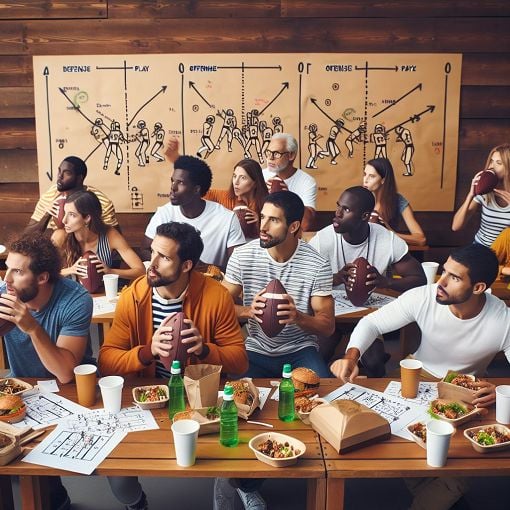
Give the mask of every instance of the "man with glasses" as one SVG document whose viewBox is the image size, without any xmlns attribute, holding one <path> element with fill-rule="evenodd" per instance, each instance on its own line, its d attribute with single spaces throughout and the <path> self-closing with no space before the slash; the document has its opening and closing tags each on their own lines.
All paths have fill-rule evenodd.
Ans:
<svg viewBox="0 0 510 510">
<path fill-rule="evenodd" d="M 281 189 L 295 192 L 302 199 L 305 206 L 305 212 L 302 224 L 303 230 L 312 230 L 315 216 L 316 205 L 317 185 L 315 179 L 302 170 L 295 167 L 294 162 L 297 155 L 298 147 L 296 139 L 291 135 L 287 133 L 277 133 L 272 136 L 269 146 L 264 153 L 267 163 L 267 168 L 263 169 L 263 175 L 270 188 L 272 180 L 276 177 L 282 179 Z"/>
</svg>

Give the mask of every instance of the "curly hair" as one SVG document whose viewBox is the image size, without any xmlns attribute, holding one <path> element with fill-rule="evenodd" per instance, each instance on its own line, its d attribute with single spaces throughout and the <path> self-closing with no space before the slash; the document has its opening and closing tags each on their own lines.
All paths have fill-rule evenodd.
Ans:
<svg viewBox="0 0 510 510">
<path fill-rule="evenodd" d="M 30 258 L 29 268 L 32 273 L 37 276 L 45 272 L 49 275 L 48 279 L 49 283 L 53 283 L 59 279 L 60 275 L 60 271 L 62 266 L 60 254 L 57 248 L 48 237 L 41 233 L 26 234 L 11 242 L 8 250 L 13 253 L 17 253 Z"/>
<path fill-rule="evenodd" d="M 174 169 L 179 169 L 187 172 L 190 179 L 193 184 L 200 187 L 200 195 L 203 196 L 209 191 L 212 181 L 212 173 L 209 165 L 200 159 L 192 156 L 179 156 L 174 163 Z"/>
</svg>

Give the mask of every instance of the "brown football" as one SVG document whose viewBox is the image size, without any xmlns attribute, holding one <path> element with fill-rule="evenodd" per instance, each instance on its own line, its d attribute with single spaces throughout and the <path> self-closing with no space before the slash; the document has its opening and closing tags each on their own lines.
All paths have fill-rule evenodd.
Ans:
<svg viewBox="0 0 510 510">
<path fill-rule="evenodd" d="M 374 210 L 370 213 L 369 222 L 378 224 L 382 226 L 386 226 L 383 219 L 381 217 L 378 212 Z"/>
<path fill-rule="evenodd" d="M 15 327 L 15 323 L 0 318 L 0 336 L 2 336 L 6 334 L 10 331 Z M 7 290 L 5 282 L 1 281 L 0 284 L 0 294 L 4 294 L 8 293 Z"/>
<path fill-rule="evenodd" d="M 286 318 L 283 316 L 277 316 L 278 308 L 278 304 L 287 304 L 288 300 L 283 298 L 283 294 L 287 294 L 287 291 L 279 280 L 275 279 L 269 282 L 266 287 L 266 291 L 261 297 L 267 298 L 266 305 L 260 318 L 262 319 L 261 328 L 267 337 L 276 337 L 284 329 L 285 325 L 279 323 L 280 320 Z"/>
<path fill-rule="evenodd" d="M 102 275 L 98 272 L 97 267 L 90 259 L 97 256 L 91 251 L 86 251 L 82 256 L 82 258 L 86 259 L 87 274 L 87 278 L 79 278 L 81 284 L 86 288 L 89 293 L 97 293 L 102 284 Z"/>
<path fill-rule="evenodd" d="M 63 221 L 65 213 L 64 208 L 65 203 L 67 198 L 64 194 L 57 197 L 56 201 L 58 201 L 58 216 L 54 217 L 54 221 L 58 229 L 60 229 L 64 228 L 64 224 Z"/>
<path fill-rule="evenodd" d="M 184 322 L 185 316 L 183 312 L 177 312 L 175 315 L 167 317 L 162 321 L 161 326 L 171 326 L 173 329 L 171 342 L 172 348 L 169 352 L 169 356 L 159 358 L 167 370 L 170 370 L 173 361 L 176 360 L 180 361 L 181 369 L 183 374 L 188 356 L 187 350 L 190 346 L 182 343 L 181 340 L 186 337 L 181 335 L 181 330 L 189 329 L 189 325 Z"/>
<path fill-rule="evenodd" d="M 350 283 L 350 282 L 345 285 L 347 296 L 348 298 L 354 306 L 360 306 L 364 304 L 373 288 L 372 286 L 366 286 L 368 275 L 372 272 L 369 270 L 370 264 L 364 257 L 360 257 L 352 262 L 356 267 L 356 273 L 354 278 L 354 282 Z"/>
<path fill-rule="evenodd" d="M 280 191 L 284 191 L 285 189 L 282 185 L 284 181 L 280 178 L 275 176 L 271 178 L 270 183 L 270 188 L 269 192 L 272 193 L 278 192 Z"/>
<path fill-rule="evenodd" d="M 259 230 L 258 226 L 256 222 L 252 223 L 247 223 L 246 218 L 246 212 L 249 208 L 243 204 L 238 204 L 233 210 L 238 218 L 241 226 L 242 231 L 246 238 L 251 239 L 255 239 L 259 237 Z"/>
<path fill-rule="evenodd" d="M 476 195 L 482 195 L 486 194 L 490 192 L 495 188 L 498 183 L 498 179 L 495 173 L 490 170 L 486 170 L 481 173 L 477 182 L 474 187 L 474 191 Z"/>
</svg>

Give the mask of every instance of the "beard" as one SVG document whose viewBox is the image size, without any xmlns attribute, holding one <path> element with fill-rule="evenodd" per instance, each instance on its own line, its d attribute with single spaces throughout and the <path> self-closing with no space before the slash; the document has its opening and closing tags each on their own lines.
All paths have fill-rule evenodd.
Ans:
<svg viewBox="0 0 510 510">
<path fill-rule="evenodd" d="M 271 237 L 267 240 L 265 240 L 259 239 L 261 249 L 262 248 L 270 248 L 276 246 L 280 244 L 284 241 L 284 238 L 275 237 Z"/>
<path fill-rule="evenodd" d="M 440 287 L 445 296 L 438 296 L 436 293 L 436 303 L 443 305 L 450 305 L 461 304 L 467 301 L 472 295 L 472 289 L 467 291 L 459 296 L 453 297 L 447 294 L 445 290 L 441 287 Z"/>
<path fill-rule="evenodd" d="M 30 302 L 32 300 L 38 295 L 38 286 L 35 280 L 30 285 L 22 289 L 16 291 L 17 297 L 24 303 Z"/>
<path fill-rule="evenodd" d="M 175 273 L 173 277 L 164 277 L 153 268 L 152 269 L 153 272 L 156 273 L 156 277 L 151 278 L 148 273 L 149 269 L 147 271 L 147 281 L 149 286 L 153 288 L 157 287 L 161 287 L 168 286 L 176 282 L 180 276 L 181 272 L 179 266 L 179 271 Z"/>
</svg>

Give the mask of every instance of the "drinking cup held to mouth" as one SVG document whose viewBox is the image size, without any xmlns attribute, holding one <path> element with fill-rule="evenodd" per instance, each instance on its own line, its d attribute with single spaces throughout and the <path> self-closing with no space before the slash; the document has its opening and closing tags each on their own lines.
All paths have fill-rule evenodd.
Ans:
<svg viewBox="0 0 510 510">
<path fill-rule="evenodd" d="M 103 401 L 103 405 L 104 409 L 115 414 L 119 412 L 121 408 L 122 394 L 124 379 L 120 376 L 107 376 L 99 379 L 99 384 Z"/>
<path fill-rule="evenodd" d="M 418 392 L 420 372 L 423 366 L 421 361 L 414 359 L 405 359 L 400 361 L 401 373 L 401 395 L 405 398 L 416 398 Z"/>
<path fill-rule="evenodd" d="M 79 404 L 86 407 L 92 407 L 96 402 L 96 384 L 97 366 L 90 364 L 75 366 L 74 371 L 76 383 L 78 399 Z"/>
<path fill-rule="evenodd" d="M 176 455 L 176 461 L 179 466 L 184 467 L 189 467 L 195 464 L 196 456 L 196 449 L 198 433 L 200 426 L 198 422 L 193 420 L 185 419 L 174 422 L 171 427 L 173 435 Z"/>
<path fill-rule="evenodd" d="M 455 428 L 449 422 L 433 419 L 426 424 L 427 433 L 426 437 L 427 455 L 427 464 L 432 467 L 442 467 L 446 465 L 448 451 L 450 443 L 451 437 L 455 431 Z"/>
<path fill-rule="evenodd" d="M 105 290 L 105 294 L 108 301 L 113 301 L 117 298 L 118 290 L 118 284 L 119 276 L 116 274 L 106 274 L 102 276 Z"/>
<path fill-rule="evenodd" d="M 435 283 L 435 279 L 439 265 L 439 263 L 435 262 L 422 262 L 422 264 L 421 264 L 427 280 L 427 285 L 431 285 L 431 284 Z"/>
<path fill-rule="evenodd" d="M 510 424 L 510 385 L 501 385 L 496 387 L 496 418 L 497 422 L 506 425 Z"/>
</svg>

